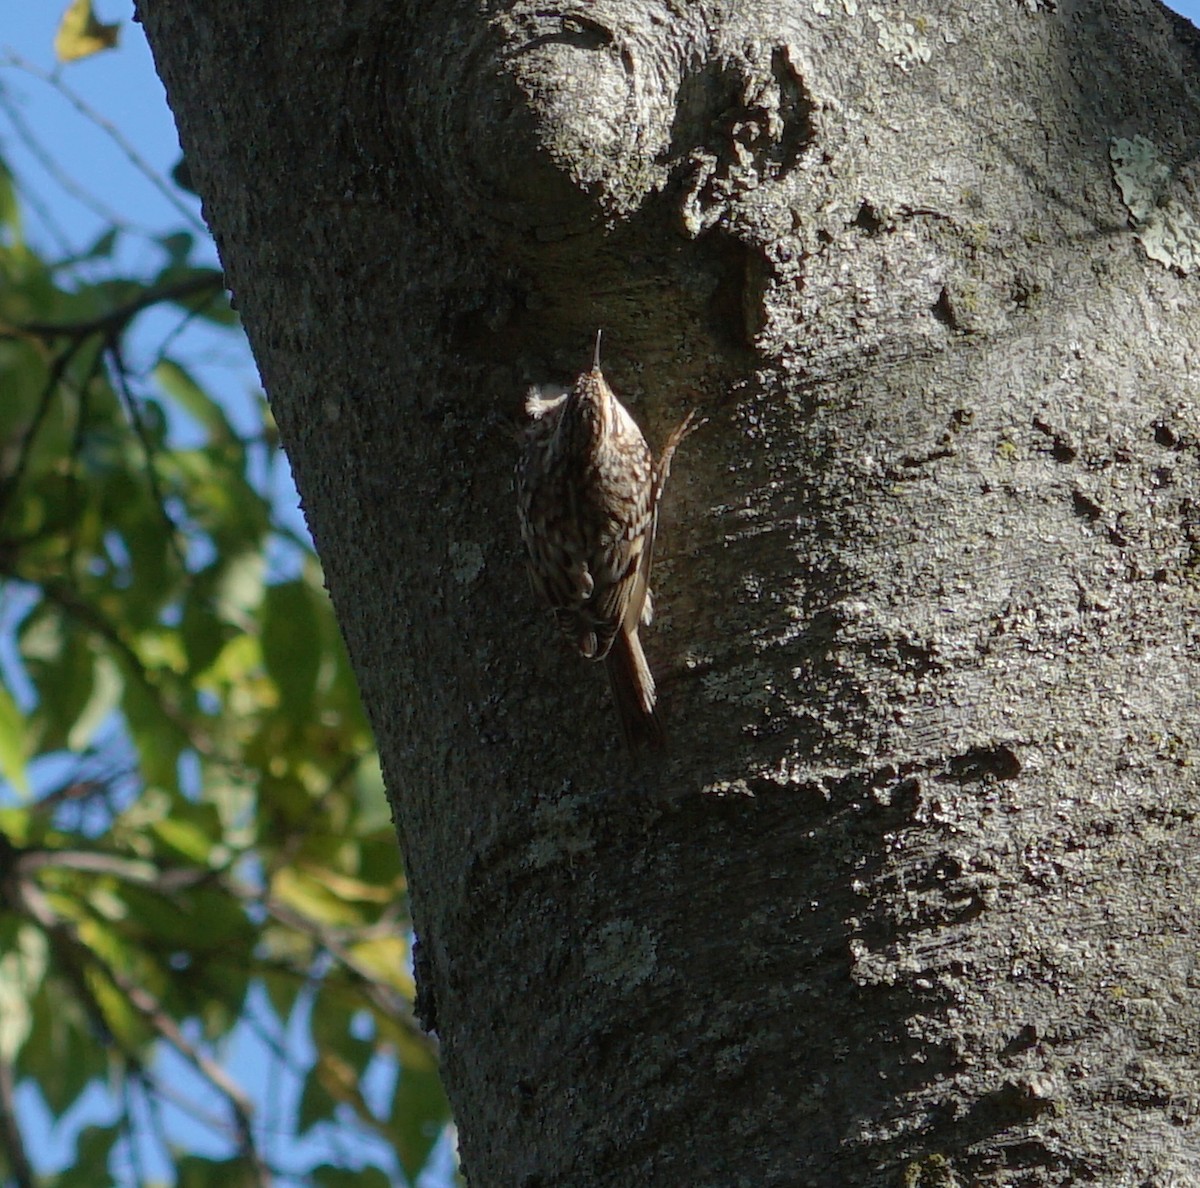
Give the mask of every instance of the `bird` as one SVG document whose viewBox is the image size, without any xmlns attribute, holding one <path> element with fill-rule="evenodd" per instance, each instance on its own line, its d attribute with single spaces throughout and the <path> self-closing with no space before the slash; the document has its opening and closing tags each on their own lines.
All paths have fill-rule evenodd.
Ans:
<svg viewBox="0 0 1200 1188">
<path fill-rule="evenodd" d="M 519 522 L 534 594 L 553 611 L 559 628 L 582 658 L 604 662 L 625 743 L 632 752 L 642 746 L 661 749 L 667 741 L 654 681 L 638 632 L 653 620 L 653 602 L 649 582 L 660 504 L 676 448 L 693 428 L 694 410 L 671 432 L 657 462 L 640 428 L 606 381 L 600 366 L 601 333 L 597 332 L 592 364 L 569 389 L 553 384 L 531 387 L 525 401 L 526 420 L 516 477 Z"/>
</svg>

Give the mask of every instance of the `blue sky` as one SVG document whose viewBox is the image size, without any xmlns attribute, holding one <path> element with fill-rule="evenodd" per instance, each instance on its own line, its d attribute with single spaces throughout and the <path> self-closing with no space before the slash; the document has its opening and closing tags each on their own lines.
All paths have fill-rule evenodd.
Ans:
<svg viewBox="0 0 1200 1188">
<path fill-rule="evenodd" d="M 54 83 L 53 36 L 66 0 L 7 0 L 0 27 L 0 151 L 29 186 L 25 193 L 30 238 L 52 256 L 83 248 L 114 222 L 125 227 L 116 256 L 121 266 L 142 275 L 156 270 L 162 260 L 152 238 L 187 227 L 197 235 L 198 259 L 216 260 L 205 237 L 196 199 L 153 180 L 167 177 L 180 156 L 173 122 L 140 27 L 129 21 L 129 4 L 96 0 L 101 19 L 122 22 L 120 48 L 69 66 L 60 73 L 64 92 Z M 177 351 L 213 393 L 222 393 L 232 418 L 251 431 L 247 417 L 258 376 L 241 339 L 194 324 Z M 25 1101 L 25 1120 L 32 1125 L 35 1157 L 60 1163 L 62 1150 L 70 1150 L 31 1097 Z M 163 337 L 172 332 L 177 319 L 149 314 L 138 323 L 131 361 L 136 370 L 138 350 L 153 359 Z M 302 529 L 294 491 L 286 481 L 272 494 L 290 526 Z M 1200 22 L 1200 0 L 1171 5 L 1191 20 Z M 252 1046 L 243 1050 L 236 1072 L 244 1076 L 257 1058 Z M 39 158 L 39 151 L 51 154 L 51 163 Z"/>
</svg>

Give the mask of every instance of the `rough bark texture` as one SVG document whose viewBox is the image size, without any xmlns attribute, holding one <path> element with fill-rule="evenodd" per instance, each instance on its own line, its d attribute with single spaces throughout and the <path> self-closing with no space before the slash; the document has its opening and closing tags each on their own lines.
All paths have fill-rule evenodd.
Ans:
<svg viewBox="0 0 1200 1188">
<path fill-rule="evenodd" d="M 422 1011 L 441 1038 L 470 1183 L 483 1186 L 1166 1184 L 1200 1183 L 1197 636 L 1200 595 L 1200 329 L 1189 247 L 1200 52 L 1194 29 L 1145 0 L 1040 3 L 624 0 L 576 5 L 399 0 L 279 5 L 142 0 L 142 14 L 287 446 L 381 747 L 413 887 Z M 675 745 L 664 759 L 631 764 L 618 746 L 601 674 L 568 655 L 524 588 L 511 487 L 512 433 L 525 385 L 580 371 L 597 326 L 605 329 L 606 373 L 656 444 L 693 403 L 711 422 L 678 457 L 663 524 L 656 628 L 647 635 Z"/>
</svg>

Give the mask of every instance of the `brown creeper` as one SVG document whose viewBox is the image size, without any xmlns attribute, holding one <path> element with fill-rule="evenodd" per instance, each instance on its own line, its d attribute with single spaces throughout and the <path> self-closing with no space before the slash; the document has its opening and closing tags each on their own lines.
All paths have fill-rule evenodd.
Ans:
<svg viewBox="0 0 1200 1188">
<path fill-rule="evenodd" d="M 671 433 L 657 464 L 639 427 L 605 381 L 599 365 L 600 336 L 598 332 L 593 364 L 568 391 L 555 385 L 531 388 L 526 401 L 527 424 L 517 471 L 518 510 L 534 593 L 552 608 L 558 624 L 584 658 L 604 660 L 626 745 L 661 747 L 666 737 L 656 705 L 656 687 L 639 639 L 639 627 L 652 621 L 652 604 L 649 579 L 659 506 L 675 449 L 691 427 L 692 413 Z"/>
</svg>

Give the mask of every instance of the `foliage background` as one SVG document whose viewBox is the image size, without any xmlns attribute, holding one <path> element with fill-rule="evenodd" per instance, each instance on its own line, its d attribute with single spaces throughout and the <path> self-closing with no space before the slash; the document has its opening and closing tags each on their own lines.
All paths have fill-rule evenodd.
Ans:
<svg viewBox="0 0 1200 1188">
<path fill-rule="evenodd" d="M 0 1073 L 0 1181 L 14 1185 L 179 1182 L 316 1183 L 447 1182 L 453 1147 L 432 1044 L 411 1022 L 410 934 L 398 853 L 370 737 L 283 458 L 194 198 L 184 187 L 172 124 L 137 25 L 103 26 L 85 2 L 61 13 L 24 5 L 0 53 Z"/>
</svg>

